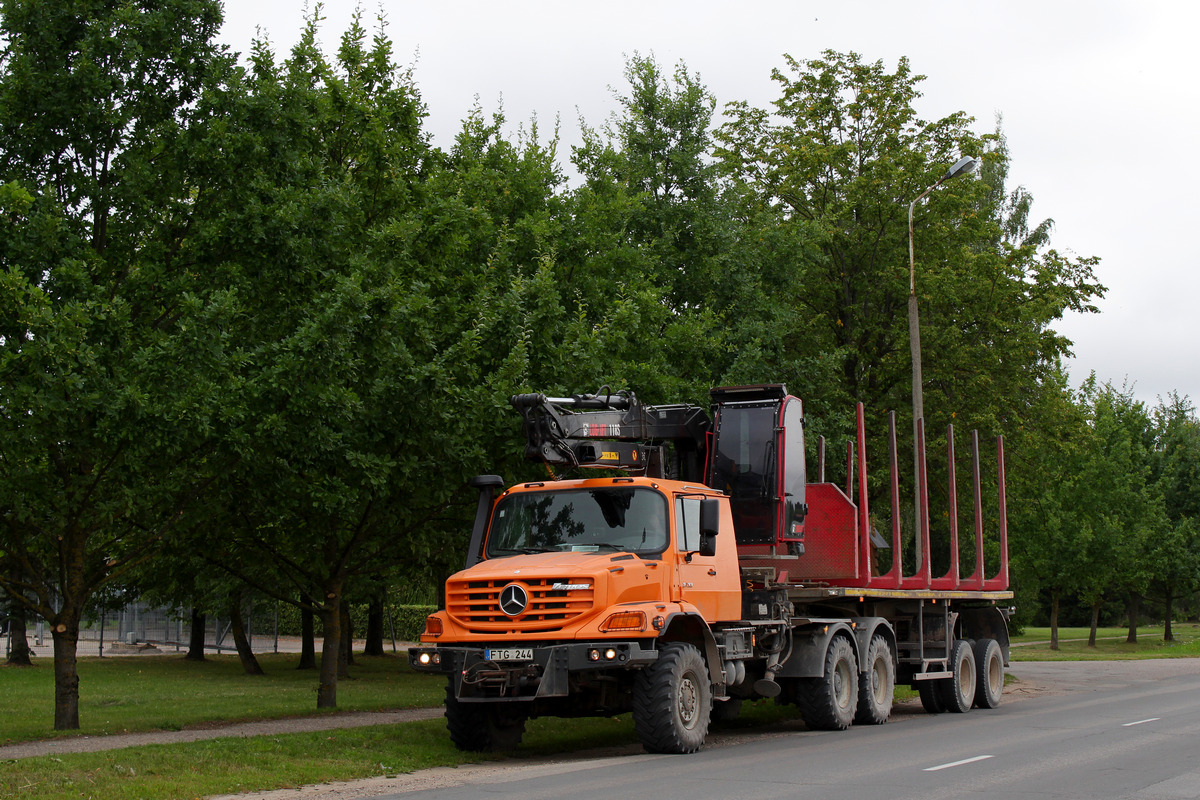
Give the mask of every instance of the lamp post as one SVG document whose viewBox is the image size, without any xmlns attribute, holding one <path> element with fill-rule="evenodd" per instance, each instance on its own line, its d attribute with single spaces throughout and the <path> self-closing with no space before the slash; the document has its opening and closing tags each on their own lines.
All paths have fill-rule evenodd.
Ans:
<svg viewBox="0 0 1200 800">
<path fill-rule="evenodd" d="M 921 355 L 918 309 L 915 286 L 914 228 L 913 217 L 916 204 L 945 182 L 958 176 L 972 172 L 977 168 L 979 161 L 972 157 L 963 157 L 953 165 L 938 180 L 923 191 L 910 205 L 908 215 L 908 233 L 910 264 L 910 293 L 908 303 L 908 311 L 912 372 L 913 431 L 914 441 L 914 514 L 916 522 L 915 549 L 915 570 L 922 568 L 924 557 L 920 528 L 922 517 L 920 482 L 920 465 L 921 457 L 918 438 L 919 420 L 923 419 L 923 401 Z"/>
</svg>

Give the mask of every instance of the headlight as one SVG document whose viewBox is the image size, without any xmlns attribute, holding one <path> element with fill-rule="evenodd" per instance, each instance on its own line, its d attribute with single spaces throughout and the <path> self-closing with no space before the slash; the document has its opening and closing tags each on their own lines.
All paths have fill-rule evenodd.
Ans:
<svg viewBox="0 0 1200 800">
<path fill-rule="evenodd" d="M 606 632 L 615 631 L 641 631 L 646 629 L 646 614 L 642 611 L 626 611 L 613 614 L 607 618 L 599 629 Z"/>
</svg>

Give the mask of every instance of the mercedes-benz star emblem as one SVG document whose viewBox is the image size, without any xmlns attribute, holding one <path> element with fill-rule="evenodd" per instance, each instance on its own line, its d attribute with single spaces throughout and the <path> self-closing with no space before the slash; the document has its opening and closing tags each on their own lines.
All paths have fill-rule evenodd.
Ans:
<svg viewBox="0 0 1200 800">
<path fill-rule="evenodd" d="M 505 587 L 500 594 L 499 601 L 500 608 L 507 616 L 514 617 L 524 612 L 528 603 L 528 596 L 523 587 L 514 583 Z"/>
</svg>

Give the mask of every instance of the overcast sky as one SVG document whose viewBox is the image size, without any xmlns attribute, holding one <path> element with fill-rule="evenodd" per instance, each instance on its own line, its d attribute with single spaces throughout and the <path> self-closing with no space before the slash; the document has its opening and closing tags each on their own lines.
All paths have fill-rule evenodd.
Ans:
<svg viewBox="0 0 1200 800">
<path fill-rule="evenodd" d="M 502 105 L 512 129 L 535 116 L 545 132 L 560 120 L 563 164 L 579 138 L 579 118 L 599 126 L 614 108 L 611 88 L 624 91 L 623 68 L 628 53 L 653 54 L 664 68 L 683 60 L 723 104 L 740 99 L 765 108 L 779 95 L 770 70 L 783 66 L 783 52 L 804 60 L 825 50 L 854 51 L 893 70 L 898 57 L 908 56 L 915 72 L 927 75 L 918 109 L 927 120 L 961 110 L 975 117 L 977 132 L 990 131 L 1001 113 L 1013 163 L 1010 180 L 1032 192 L 1034 220 L 1055 219 L 1054 247 L 1102 259 L 1097 276 L 1110 289 L 1098 315 L 1071 315 L 1058 328 L 1076 343 L 1070 369 L 1075 384 L 1092 371 L 1118 385 L 1127 380 L 1150 405 L 1174 389 L 1200 402 L 1200 361 L 1191 353 L 1200 311 L 1200 275 L 1193 245 L 1199 167 L 1192 156 L 1200 112 L 1199 3 L 1157 0 L 1068 2 L 1064 0 L 966 0 L 741 2 L 626 0 L 588 3 L 538 0 L 410 2 L 369 0 L 363 4 L 369 30 L 382 9 L 399 63 L 412 66 L 436 144 L 446 148 L 476 99 L 488 114 Z M 259 28 L 283 56 L 303 26 L 304 6 L 287 0 L 227 0 L 223 41 L 244 55 Z M 323 41 L 331 52 L 357 4 L 332 0 L 324 5 Z"/>
</svg>

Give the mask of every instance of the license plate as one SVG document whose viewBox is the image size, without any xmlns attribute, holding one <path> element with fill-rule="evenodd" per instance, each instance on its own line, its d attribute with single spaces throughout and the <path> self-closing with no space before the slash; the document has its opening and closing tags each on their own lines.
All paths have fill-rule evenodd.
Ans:
<svg viewBox="0 0 1200 800">
<path fill-rule="evenodd" d="M 493 661 L 532 661 L 533 657 L 533 652 L 532 648 L 493 648 L 484 650 L 485 659 Z"/>
</svg>

